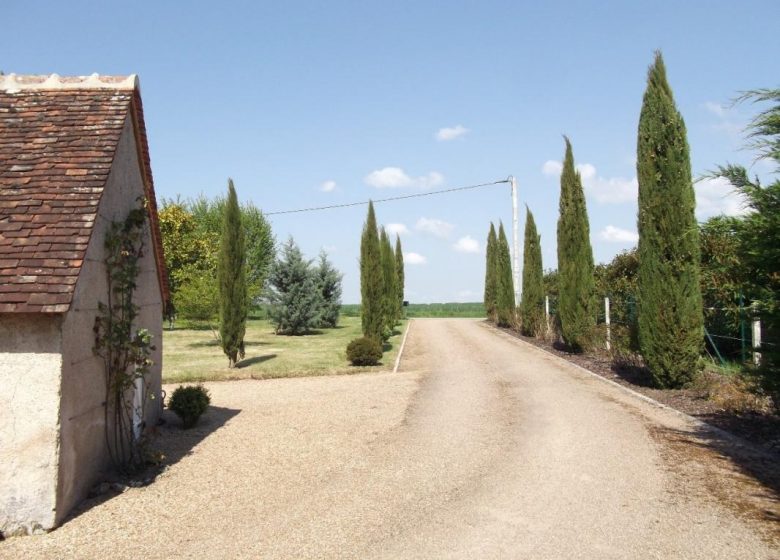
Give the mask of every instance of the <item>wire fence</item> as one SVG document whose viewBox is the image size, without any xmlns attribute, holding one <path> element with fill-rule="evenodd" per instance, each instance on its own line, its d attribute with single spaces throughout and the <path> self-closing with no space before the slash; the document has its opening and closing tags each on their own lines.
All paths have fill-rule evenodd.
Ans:
<svg viewBox="0 0 780 560">
<path fill-rule="evenodd" d="M 732 307 L 704 307 L 704 351 L 722 365 L 732 362 L 760 364 L 761 351 L 777 345 L 775 341 L 762 340 L 762 329 L 753 307 L 748 304 L 742 297 L 738 297 Z M 602 333 L 604 346 L 609 351 L 614 345 L 625 351 L 639 352 L 637 300 L 633 294 L 616 296 L 603 296 L 599 298 L 597 318 L 598 332 Z M 548 324 L 555 329 L 558 304 L 558 297 L 554 295 L 546 296 L 546 307 L 548 315 Z"/>
</svg>

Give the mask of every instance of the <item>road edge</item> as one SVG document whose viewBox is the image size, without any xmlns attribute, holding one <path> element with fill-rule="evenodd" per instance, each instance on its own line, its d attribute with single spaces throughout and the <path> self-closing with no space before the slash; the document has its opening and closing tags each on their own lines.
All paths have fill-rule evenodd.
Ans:
<svg viewBox="0 0 780 560">
<path fill-rule="evenodd" d="M 587 374 L 591 377 L 617 388 L 626 394 L 658 408 L 672 413 L 707 432 L 717 436 L 742 449 L 767 459 L 774 460 L 778 455 L 764 449 L 741 437 L 706 422 L 647 396 L 612 380 L 606 378 L 590 370 L 545 349 L 532 344 L 520 338 L 511 335 L 491 324 L 482 320 L 481 325 L 510 340 L 515 341 L 529 348 L 559 360 L 570 366 Z"/>
<path fill-rule="evenodd" d="M 405 346 L 406 342 L 413 320 L 411 317 L 408 321 L 406 329 L 399 350 L 394 366 L 392 373 L 397 373 Z"/>
</svg>

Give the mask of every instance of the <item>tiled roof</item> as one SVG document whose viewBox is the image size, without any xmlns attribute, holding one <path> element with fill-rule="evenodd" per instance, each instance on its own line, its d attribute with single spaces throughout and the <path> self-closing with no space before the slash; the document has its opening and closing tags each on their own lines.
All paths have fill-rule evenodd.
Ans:
<svg viewBox="0 0 780 560">
<path fill-rule="evenodd" d="M 150 218 L 163 298 L 167 301 L 167 278 L 165 273 L 140 95 L 135 77 L 112 77 L 60 78 L 56 76 L 11 76 L 0 76 L 0 312 L 29 312 L 60 313 L 68 310 L 96 217 L 97 209 L 125 121 L 129 117 L 134 119 L 147 198 L 150 202 Z"/>
</svg>

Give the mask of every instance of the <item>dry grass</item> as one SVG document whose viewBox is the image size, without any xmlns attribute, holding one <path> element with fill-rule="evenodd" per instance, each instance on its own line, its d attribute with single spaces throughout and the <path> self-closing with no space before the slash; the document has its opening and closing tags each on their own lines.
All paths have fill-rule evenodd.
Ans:
<svg viewBox="0 0 780 560">
<path fill-rule="evenodd" d="M 385 347 L 385 353 L 379 366 L 358 368 L 348 365 L 346 358 L 346 345 L 353 339 L 361 336 L 360 319 L 355 317 L 341 317 L 339 328 L 318 330 L 315 334 L 303 336 L 276 336 L 268 320 L 252 320 L 248 322 L 245 340 L 246 356 L 234 369 L 227 369 L 227 359 L 213 333 L 210 329 L 177 329 L 163 331 L 163 383 L 169 383 L 239 379 L 256 379 L 356 373 L 366 371 L 380 371 L 392 368 L 405 324 L 401 325 Z"/>
<path fill-rule="evenodd" d="M 750 412 L 767 413 L 772 409 L 772 400 L 761 393 L 755 381 L 738 373 L 727 373 L 705 370 L 699 374 L 694 382 L 694 388 L 703 392 L 707 399 L 715 403 L 718 407 L 727 412 L 738 413 Z"/>
</svg>

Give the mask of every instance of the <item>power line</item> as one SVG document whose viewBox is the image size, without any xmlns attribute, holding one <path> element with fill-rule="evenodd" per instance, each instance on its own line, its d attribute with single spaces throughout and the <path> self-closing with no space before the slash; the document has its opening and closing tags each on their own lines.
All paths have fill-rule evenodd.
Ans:
<svg viewBox="0 0 780 560">
<path fill-rule="evenodd" d="M 505 183 L 510 183 L 509 179 L 504 179 L 491 182 L 447 189 L 386 198 L 373 200 L 373 204 L 415 198 L 443 194 L 480 188 Z M 268 212 L 264 212 L 265 216 L 277 215 L 317 211 L 350 207 L 362 205 L 367 205 L 370 201 L 364 201 L 340 204 L 291 210 Z"/>
</svg>

